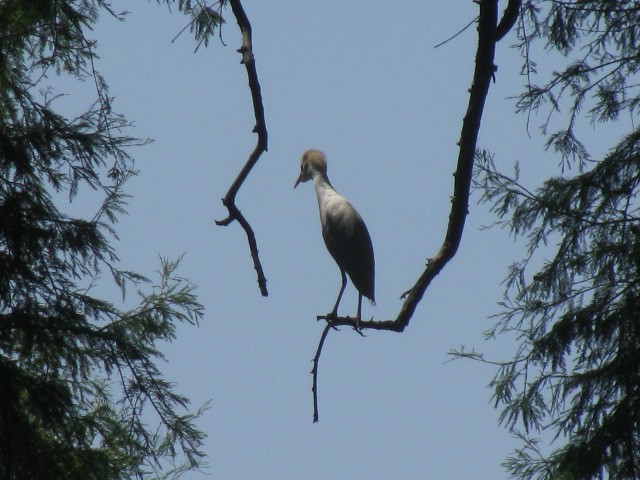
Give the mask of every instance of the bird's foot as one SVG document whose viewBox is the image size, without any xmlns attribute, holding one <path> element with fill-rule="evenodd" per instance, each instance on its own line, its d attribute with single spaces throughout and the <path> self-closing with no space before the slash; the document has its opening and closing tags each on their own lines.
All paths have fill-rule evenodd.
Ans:
<svg viewBox="0 0 640 480">
<path fill-rule="evenodd" d="M 367 336 L 364 334 L 360 325 L 360 322 L 361 320 L 359 316 L 357 316 L 353 318 L 355 325 L 354 324 L 353 328 L 357 333 L 363 337 Z"/>
</svg>

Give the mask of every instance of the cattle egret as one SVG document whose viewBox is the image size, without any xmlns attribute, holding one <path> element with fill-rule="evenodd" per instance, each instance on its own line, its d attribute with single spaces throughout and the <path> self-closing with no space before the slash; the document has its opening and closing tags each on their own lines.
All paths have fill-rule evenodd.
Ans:
<svg viewBox="0 0 640 480">
<path fill-rule="evenodd" d="M 319 150 L 312 149 L 305 152 L 301 159 L 301 171 L 299 177 L 295 183 L 294 188 L 301 182 L 313 180 L 318 200 L 323 239 L 328 250 L 340 268 L 342 279 L 342 283 L 337 300 L 331 315 L 337 316 L 338 306 L 346 286 L 347 279 L 345 273 L 348 274 L 359 293 L 356 321 L 361 319 L 361 304 L 363 295 L 375 303 L 374 287 L 375 281 L 375 263 L 372 242 L 366 226 L 361 216 L 351 204 L 333 188 L 327 176 L 326 156 Z"/>
</svg>

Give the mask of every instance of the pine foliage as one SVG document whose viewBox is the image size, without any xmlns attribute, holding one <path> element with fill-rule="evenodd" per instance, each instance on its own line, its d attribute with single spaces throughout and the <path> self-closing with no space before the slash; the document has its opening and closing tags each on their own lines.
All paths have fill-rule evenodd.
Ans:
<svg viewBox="0 0 640 480">
<path fill-rule="evenodd" d="M 640 279 L 640 130 L 636 127 L 640 97 L 637 86 L 640 66 L 640 5 L 635 1 L 529 1 L 523 2 L 519 34 L 527 85 L 517 104 L 520 112 L 543 114 L 542 132 L 548 137 L 547 147 L 561 157 L 562 175 L 548 179 L 538 189 L 528 189 L 519 178 L 518 168 L 512 176 L 498 171 L 490 154 L 478 151 L 475 182 L 503 226 L 516 237 L 527 239 L 527 256 L 510 267 L 502 313 L 487 336 L 509 333 L 518 340 L 513 360 L 502 363 L 492 383 L 496 407 L 501 409 L 501 421 L 519 437 L 523 445 L 504 463 L 514 479 L 640 479 Z M 578 125 L 586 118 L 597 134 L 600 123 L 619 122 L 624 133 L 605 155 L 598 156 L 589 152 L 589 139 L 580 138 Z M 532 57 L 536 42 L 565 56 L 566 68 L 553 73 L 543 85 L 535 85 L 538 66 Z M 555 440 L 546 446 L 538 436 L 543 430 Z M 565 126 L 552 130 L 553 119 Z M 457 352 L 461 355 L 482 358 L 474 353 Z"/>
<path fill-rule="evenodd" d="M 173 339 L 178 323 L 196 324 L 203 314 L 192 284 L 175 274 L 178 263 L 163 259 L 156 285 L 140 275 L 121 269 L 113 244 L 117 217 L 124 212 L 127 196 L 122 187 L 136 172 L 128 150 L 144 142 L 126 135 L 128 120 L 113 111 L 107 85 L 94 66 L 96 43 L 85 36 L 102 12 L 120 18 L 103 0 L 14 0 L 0 5 L 0 479 L 111 479 L 172 477 L 201 465 L 203 434 L 193 424 L 203 408 L 190 413 L 188 399 L 175 391 L 175 385 L 164 378 L 156 365 L 163 357 L 157 343 Z M 66 76 L 94 85 L 95 102 L 76 118 L 67 118 L 56 109 L 60 99 L 47 84 L 49 77 Z M 96 294 L 98 282 L 111 278 L 124 294 L 127 286 L 139 285 L 139 307 L 127 312 Z M 85 191 L 96 191 L 102 200 L 93 216 L 82 218 L 64 213 L 64 207 Z"/>
</svg>

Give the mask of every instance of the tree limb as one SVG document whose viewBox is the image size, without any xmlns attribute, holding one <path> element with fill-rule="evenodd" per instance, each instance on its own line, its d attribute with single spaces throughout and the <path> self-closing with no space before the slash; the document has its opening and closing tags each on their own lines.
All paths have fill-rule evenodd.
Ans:
<svg viewBox="0 0 640 480">
<path fill-rule="evenodd" d="M 509 0 L 509 1 L 501 19 L 496 28 L 495 38 L 496 42 L 502 40 L 512 28 L 517 20 L 520 10 L 521 4 L 521 0 Z"/>
<path fill-rule="evenodd" d="M 256 239 L 252 227 L 235 204 L 235 198 L 240 188 L 264 151 L 268 151 L 268 136 L 261 93 L 261 89 L 258 79 L 252 47 L 251 24 L 239 0 L 229 0 L 235 18 L 242 34 L 242 45 L 237 51 L 242 54 L 241 62 L 246 67 L 256 123 L 252 131 L 258 135 L 257 143 L 244 166 L 222 200 L 223 205 L 228 209 L 229 214 L 224 220 L 216 220 L 216 224 L 220 226 L 227 226 L 235 220 L 239 222 L 246 233 L 260 291 L 263 296 L 268 296 L 267 283 L 259 257 Z"/>
<path fill-rule="evenodd" d="M 448 225 L 444 240 L 438 253 L 428 260 L 426 268 L 413 287 L 402 295 L 405 301 L 396 319 L 381 321 L 360 321 L 356 326 L 356 319 L 351 317 L 331 318 L 332 325 L 342 325 L 363 328 L 401 332 L 406 328 L 425 292 L 431 282 L 456 253 L 460 244 L 467 213 L 475 154 L 484 106 L 490 84 L 496 70 L 494 63 L 497 19 L 497 0 L 478 0 L 480 11 L 478 22 L 478 46 L 476 54 L 476 62 L 467 111 L 464 118 L 459 143 L 459 151 L 456 170 L 454 174 L 454 188 Z"/>
<path fill-rule="evenodd" d="M 461 130 L 457 168 L 454 174 L 454 189 L 448 226 L 443 243 L 438 253 L 432 258 L 428 260 L 426 269 L 413 287 L 404 295 L 406 299 L 395 322 L 399 331 L 403 331 L 432 280 L 455 255 L 460 244 L 467 214 L 474 159 L 484 106 L 490 84 L 496 69 L 494 62 L 496 37 L 495 36 L 497 20 L 497 0 L 479 0 L 478 43 L 473 81 L 471 86 L 468 106 Z"/>
<path fill-rule="evenodd" d="M 317 317 L 327 321 L 327 326 L 322 334 L 315 358 L 312 372 L 314 376 L 314 408 L 317 400 L 317 361 L 329 328 L 339 326 L 350 326 L 357 330 L 368 329 L 403 332 L 413 315 L 427 288 L 431 282 L 454 256 L 459 248 L 468 211 L 468 204 L 478 135 L 480 128 L 483 111 L 490 84 L 496 70 L 494 63 L 495 47 L 497 40 L 498 0 L 477 0 L 480 10 L 478 21 L 478 45 L 476 55 L 475 68 L 468 106 L 464 119 L 458 144 L 459 150 L 456 170 L 454 174 L 454 188 L 448 225 L 444 240 L 438 253 L 427 261 L 426 268 L 413 287 L 401 296 L 406 299 L 398 315 L 395 320 L 370 321 L 358 320 L 352 317 L 337 317 L 330 315 Z M 510 0 L 507 10 L 514 7 L 518 1 Z M 500 25 L 514 25 L 505 21 L 506 12 Z"/>
</svg>

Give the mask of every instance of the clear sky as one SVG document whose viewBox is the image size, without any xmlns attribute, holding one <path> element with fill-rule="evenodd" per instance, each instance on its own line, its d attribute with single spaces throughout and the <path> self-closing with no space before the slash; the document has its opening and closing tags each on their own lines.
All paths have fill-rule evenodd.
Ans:
<svg viewBox="0 0 640 480">
<path fill-rule="evenodd" d="M 226 47 L 216 41 L 194 54 L 195 41 L 187 32 L 171 43 L 188 19 L 153 2 L 117 2 L 112 6 L 131 11 L 124 23 L 104 15 L 91 36 L 99 41 L 97 69 L 105 76 L 116 99 L 115 108 L 136 123 L 131 134 L 156 140 L 133 152 L 141 174 L 130 182 L 129 215 L 120 219 L 117 248 L 124 267 L 149 275 L 159 267 L 158 256 L 173 258 L 185 253 L 180 273 L 195 283 L 207 313 L 199 328 L 180 327 L 177 341 L 162 347 L 170 361 L 161 368 L 197 406 L 212 398 L 211 408 L 198 424 L 207 435 L 208 474 L 217 479 L 493 479 L 507 476 L 500 465 L 516 443 L 499 424 L 488 387 L 494 368 L 469 361 L 448 362 L 448 350 L 462 346 L 482 350 L 493 359 L 509 359 L 514 346 L 507 338 L 486 342 L 481 334 L 494 323 L 488 316 L 497 311 L 507 267 L 523 249 L 499 229 L 480 230 L 494 219 L 474 194 L 460 252 L 433 282 L 404 333 L 366 332 L 365 338 L 348 329 L 328 334 L 319 371 L 320 422 L 312 425 L 311 363 L 323 326 L 314 318 L 331 310 L 340 286 L 340 273 L 322 242 L 315 194 L 309 182 L 293 190 L 302 152 L 313 147 L 326 152 L 331 183 L 357 207 L 367 223 L 376 250 L 376 307 L 363 303 L 364 317 L 394 319 L 401 305 L 400 294 L 410 288 L 441 244 L 447 224 L 460 128 L 466 107 L 476 45 L 475 26 L 440 48 L 435 47 L 477 16 L 477 5 L 470 0 L 320 2 L 305 0 L 243 2 L 254 29 L 254 49 L 266 113 L 270 145 L 237 197 L 238 205 L 254 228 L 271 295 L 264 299 L 259 293 L 244 233 L 238 224 L 219 228 L 213 221 L 227 216 L 220 200 L 255 146 L 253 115 L 245 70 L 236 51 L 241 42 L 231 11 L 222 32 Z M 533 185 L 558 162 L 541 148 L 545 140 L 526 134 L 526 116 L 514 114 L 514 96 L 523 85 L 513 31 L 498 47 L 496 83 L 491 86 L 478 146 L 492 150 L 502 166 L 521 161 L 523 176 Z M 342 300 L 341 313 L 354 315 L 358 296 L 350 284 Z M 203 478 L 196 472 L 184 478 Z"/>
</svg>

